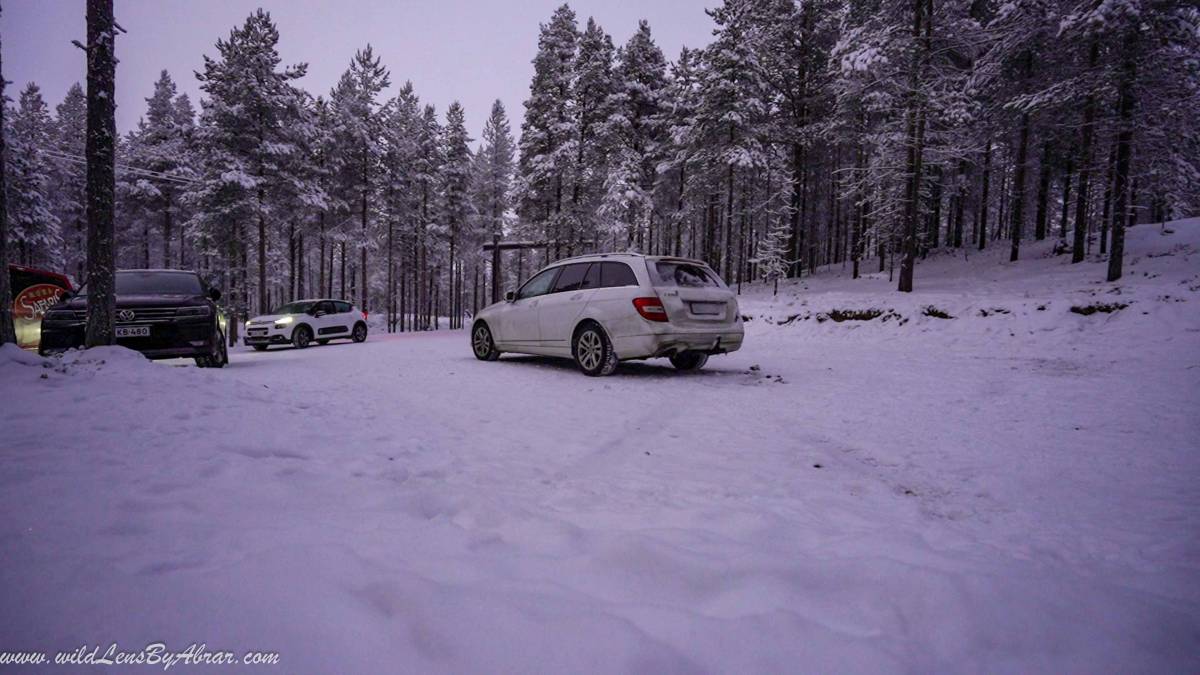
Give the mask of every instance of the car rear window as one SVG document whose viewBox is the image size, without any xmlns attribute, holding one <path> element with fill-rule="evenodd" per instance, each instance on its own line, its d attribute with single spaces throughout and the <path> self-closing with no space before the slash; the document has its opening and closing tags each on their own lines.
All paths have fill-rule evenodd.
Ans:
<svg viewBox="0 0 1200 675">
<path fill-rule="evenodd" d="M 706 266 L 695 263 L 679 261 L 657 261 L 649 265 L 655 286 L 700 287 L 723 287 L 723 284 L 717 274 Z"/>
<path fill-rule="evenodd" d="M 600 283 L 601 287 L 637 286 L 638 282 L 633 271 L 627 264 L 618 262 L 606 262 L 601 262 Z"/>
<path fill-rule="evenodd" d="M 339 301 L 335 301 L 336 311 L 339 313 L 347 313 L 351 311 L 351 304 L 347 302 Z"/>
</svg>

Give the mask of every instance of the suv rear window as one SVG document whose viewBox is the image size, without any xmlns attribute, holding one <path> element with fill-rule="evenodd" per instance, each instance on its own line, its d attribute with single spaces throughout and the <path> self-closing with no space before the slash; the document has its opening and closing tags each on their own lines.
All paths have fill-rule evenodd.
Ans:
<svg viewBox="0 0 1200 675">
<path fill-rule="evenodd" d="M 700 287 L 723 287 L 723 284 L 715 272 L 705 266 L 699 264 L 680 261 L 658 261 L 650 265 L 654 286 Z"/>
</svg>

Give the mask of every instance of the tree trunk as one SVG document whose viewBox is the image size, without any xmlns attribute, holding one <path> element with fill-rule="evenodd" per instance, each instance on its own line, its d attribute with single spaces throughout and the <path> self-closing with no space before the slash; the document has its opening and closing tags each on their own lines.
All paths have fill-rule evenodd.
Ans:
<svg viewBox="0 0 1200 675">
<path fill-rule="evenodd" d="M 85 345 L 89 347 L 114 344 L 115 280 L 114 229 L 114 207 L 115 77 L 113 0 L 87 0 L 87 131 L 86 146 L 87 166 L 88 270 L 87 319 Z"/>
<path fill-rule="evenodd" d="M 1109 229 L 1109 219 L 1111 211 L 1112 201 L 1113 174 L 1115 169 L 1116 155 L 1116 144 L 1114 140 L 1108 159 L 1105 177 L 1105 187 L 1103 199 L 1102 215 L 1100 221 L 1100 234 L 1099 251 L 1102 256 L 1107 252 Z"/>
<path fill-rule="evenodd" d="M 1023 228 L 1025 189 L 1031 117 L 1030 113 L 1026 112 L 1022 116 L 1021 130 L 1012 189 L 1013 200 L 1011 214 L 1011 243 L 1010 262 L 1018 261 Z M 1031 68 L 1027 63 L 1027 76 Z M 1031 53 L 1027 59 L 1032 60 Z"/>
<path fill-rule="evenodd" d="M 173 226 L 172 219 L 172 190 L 166 187 L 165 194 L 166 201 L 163 216 L 163 268 L 171 268 L 171 263 L 170 246 Z"/>
<path fill-rule="evenodd" d="M 898 291 L 912 292 L 916 254 L 917 250 L 918 204 L 922 172 L 924 119 L 919 91 L 921 85 L 920 74 L 923 47 L 919 47 L 924 21 L 925 0 L 913 0 L 913 51 L 910 65 L 907 134 L 906 184 L 903 242 L 903 253 L 899 278 Z"/>
<path fill-rule="evenodd" d="M 10 276 L 8 270 L 8 233 L 6 171 L 5 156 L 6 150 L 4 133 L 0 133 L 0 344 L 16 342 L 12 313 L 13 302 Z M 0 130 L 5 129 L 4 123 L 5 101 L 4 95 L 5 83 L 2 67 L 0 65 Z"/>
<path fill-rule="evenodd" d="M 802 169 L 804 161 L 803 146 L 799 143 L 792 143 L 792 173 L 790 182 L 789 215 L 790 222 L 789 249 L 791 261 L 788 267 L 788 276 L 793 278 L 800 275 L 800 267 L 802 238 L 800 230 L 801 217 Z"/>
<path fill-rule="evenodd" d="M 1136 83 L 1137 28 L 1127 28 L 1124 40 L 1118 99 L 1118 118 L 1117 149 L 1113 188 L 1115 193 L 1107 281 L 1111 282 L 1119 280 L 1123 273 L 1124 230 L 1126 226 L 1130 167 L 1133 137 L 1134 87 Z"/>
<path fill-rule="evenodd" d="M 1051 161 L 1051 143 L 1047 141 L 1043 143 L 1039 172 L 1038 190 L 1036 199 L 1035 216 L 1035 240 L 1040 241 L 1045 239 L 1047 232 L 1048 208 L 1048 197 L 1051 174 L 1050 167 Z"/>
<path fill-rule="evenodd" d="M 1062 207 L 1060 217 L 1060 238 L 1065 239 L 1067 230 L 1071 189 L 1071 181 L 1074 168 L 1072 159 L 1068 158 L 1063 180 L 1063 192 Z"/>
<path fill-rule="evenodd" d="M 985 249 L 988 236 L 987 222 L 988 218 L 992 146 L 990 137 L 985 141 L 984 164 L 982 178 L 980 203 L 978 211 L 978 237 L 977 244 L 980 251 Z"/>
<path fill-rule="evenodd" d="M 367 251 L 368 241 L 368 215 L 367 204 L 368 198 L 366 169 L 364 167 L 364 188 L 361 195 L 361 227 L 363 239 L 361 243 L 361 283 L 360 296 L 361 308 L 364 313 L 369 312 L 368 301 L 368 273 L 367 269 L 368 255 Z"/>
</svg>

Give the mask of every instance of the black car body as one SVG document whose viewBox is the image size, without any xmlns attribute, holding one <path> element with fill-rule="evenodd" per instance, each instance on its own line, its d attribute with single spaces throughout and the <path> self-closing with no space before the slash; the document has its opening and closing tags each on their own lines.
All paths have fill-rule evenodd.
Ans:
<svg viewBox="0 0 1200 675">
<path fill-rule="evenodd" d="M 115 344 L 136 350 L 151 359 L 195 358 L 198 365 L 220 367 L 227 363 L 227 350 L 216 301 L 221 296 L 218 290 L 207 287 L 196 272 L 176 270 L 123 270 L 116 272 Z M 47 355 L 84 345 L 87 302 L 87 284 L 78 293 L 51 307 L 43 317 L 39 353 Z"/>
</svg>

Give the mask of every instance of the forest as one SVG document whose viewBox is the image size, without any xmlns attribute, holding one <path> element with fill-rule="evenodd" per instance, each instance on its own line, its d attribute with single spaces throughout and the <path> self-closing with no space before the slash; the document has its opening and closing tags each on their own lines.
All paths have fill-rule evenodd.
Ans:
<svg viewBox="0 0 1200 675">
<path fill-rule="evenodd" d="M 1023 240 L 1057 239 L 1056 252 L 1076 262 L 1102 257 L 1109 282 L 1123 276 L 1125 228 L 1191 214 L 1200 195 L 1200 9 L 1181 0 L 727 0 L 709 11 L 714 39 L 668 58 L 645 22 L 619 47 L 601 25 L 563 5 L 541 25 L 531 83 L 518 129 L 497 99 L 479 140 L 470 137 L 458 102 L 439 112 L 364 44 L 330 92 L 308 92 L 297 84 L 307 65 L 281 63 L 278 31 L 270 15 L 260 9 L 216 43 L 197 74 L 203 96 L 194 103 L 163 70 L 138 126 L 116 140 L 115 252 L 119 268 L 195 268 L 222 290 L 229 313 L 240 318 L 300 296 L 339 296 L 387 318 L 388 331 L 435 329 L 442 316 L 454 327 L 547 261 L 594 251 L 632 251 L 703 258 L 732 285 L 819 274 L 825 265 L 849 266 L 853 274 L 886 273 L 900 292 L 919 286 L 918 259 L 1004 246 L 1019 261 Z M 9 260 L 86 277 L 85 90 L 77 84 L 52 108 L 35 82 L 4 102 Z M 485 245 L 502 240 L 526 245 L 504 255 L 498 279 Z"/>
</svg>

